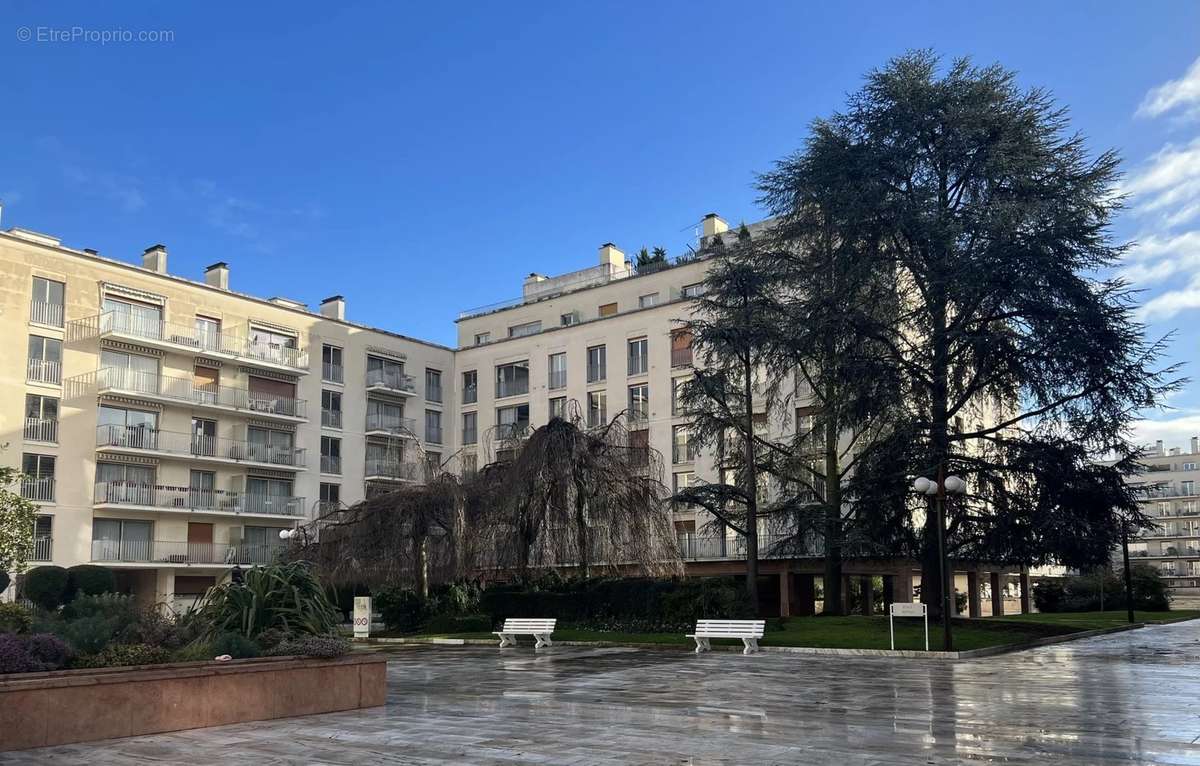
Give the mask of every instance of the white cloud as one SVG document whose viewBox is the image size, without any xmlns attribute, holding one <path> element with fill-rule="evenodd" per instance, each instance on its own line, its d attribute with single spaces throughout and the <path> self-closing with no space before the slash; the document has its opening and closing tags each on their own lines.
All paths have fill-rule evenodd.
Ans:
<svg viewBox="0 0 1200 766">
<path fill-rule="evenodd" d="M 1133 426 L 1133 443 L 1143 445 L 1152 445 L 1159 440 L 1163 441 L 1165 450 L 1176 446 L 1188 452 L 1191 437 L 1200 437 L 1200 414 L 1192 412 L 1174 417 L 1154 420 L 1139 420 Z"/>
<path fill-rule="evenodd" d="M 1141 218 L 1154 217 L 1159 224 L 1169 228 L 1179 226 L 1193 219 L 1200 210 L 1200 137 L 1183 146 L 1169 143 L 1149 158 L 1122 186 L 1120 191 L 1132 198 L 1132 213 Z"/>
<path fill-rule="evenodd" d="M 1181 78 L 1168 81 L 1151 89 L 1146 95 L 1137 111 L 1135 116 L 1155 118 L 1182 107 L 1188 117 L 1200 116 L 1200 58 L 1198 58 Z"/>
<path fill-rule="evenodd" d="M 1200 273 L 1191 277 L 1190 281 L 1184 287 L 1167 291 L 1158 295 L 1144 303 L 1138 310 L 1138 318 L 1143 321 L 1163 320 L 1171 318 L 1183 311 L 1200 307 Z"/>
</svg>

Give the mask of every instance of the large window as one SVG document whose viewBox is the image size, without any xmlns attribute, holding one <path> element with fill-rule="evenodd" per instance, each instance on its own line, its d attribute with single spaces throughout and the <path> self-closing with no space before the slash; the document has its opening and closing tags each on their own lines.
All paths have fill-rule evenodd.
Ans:
<svg viewBox="0 0 1200 766">
<path fill-rule="evenodd" d="M 249 427 L 247 431 L 249 452 L 249 458 L 254 461 L 286 465 L 293 465 L 295 461 L 295 440 L 293 432 L 254 427 Z"/>
<path fill-rule="evenodd" d="M 398 433 L 404 431 L 412 431 L 410 425 L 405 422 L 403 404 L 374 399 L 367 399 L 367 431 L 386 431 L 390 433 Z"/>
<path fill-rule="evenodd" d="M 24 440 L 57 443 L 58 425 L 59 400 L 53 397 L 36 394 L 26 394 L 24 432 Z"/>
<path fill-rule="evenodd" d="M 522 437 L 529 426 L 529 404 L 522 404 L 496 409 L 498 438 L 503 439 Z"/>
<path fill-rule="evenodd" d="M 157 393 L 159 389 L 159 362 L 158 358 L 102 348 L 100 364 L 101 369 L 100 374 L 101 384 L 141 393 Z"/>
<path fill-rule="evenodd" d="M 34 530 L 34 549 L 30 557 L 31 561 L 52 561 L 52 541 L 53 517 L 45 514 L 36 516 Z"/>
<path fill-rule="evenodd" d="M 496 397 L 500 398 L 528 393 L 529 377 L 528 360 L 496 366 Z"/>
<path fill-rule="evenodd" d="M 646 422 L 649 418 L 649 397 L 648 384 L 640 384 L 638 385 L 630 386 L 628 390 L 628 400 L 627 411 L 629 420 L 636 422 Z"/>
<path fill-rule="evenodd" d="M 565 388 L 567 384 L 567 361 L 565 353 L 562 352 L 549 355 L 548 360 L 549 377 L 548 386 L 550 390 L 555 390 Z"/>
<path fill-rule="evenodd" d="M 156 479 L 156 470 L 154 466 L 147 466 L 130 464 L 98 462 L 96 466 L 95 483 L 95 498 L 97 502 L 140 505 L 150 506 L 154 505 L 154 487 Z"/>
<path fill-rule="evenodd" d="M 683 390 L 689 379 L 685 377 L 672 378 L 672 416 L 683 416 L 686 414 L 682 397 Z"/>
<path fill-rule="evenodd" d="M 692 351 L 692 333 L 689 329 L 672 332 L 671 337 L 671 363 L 672 367 L 683 367 L 690 366 L 693 360 Z"/>
<path fill-rule="evenodd" d="M 31 382 L 55 384 L 61 383 L 62 377 L 62 341 L 58 339 L 32 335 L 28 338 L 28 355 L 27 380 Z"/>
<path fill-rule="evenodd" d="M 682 297 L 686 299 L 695 298 L 701 296 L 705 291 L 705 287 L 703 282 L 684 286 L 681 291 Z"/>
<path fill-rule="evenodd" d="M 296 515 L 300 511 L 293 496 L 293 480 L 252 476 L 247 478 L 245 505 L 247 511 L 252 512 Z"/>
<path fill-rule="evenodd" d="M 462 444 L 475 444 L 477 441 L 477 412 L 468 412 L 462 414 Z"/>
<path fill-rule="evenodd" d="M 628 375 L 640 375 L 648 372 L 648 340 L 645 338 L 630 340 L 628 343 Z"/>
<path fill-rule="evenodd" d="M 475 334 L 474 339 L 474 345 L 481 345 L 486 344 L 491 342 L 490 332 L 484 332 Z"/>
<path fill-rule="evenodd" d="M 442 444 L 442 435 L 441 412 L 436 410 L 425 410 L 425 438 L 426 442 L 436 444 Z"/>
<path fill-rule="evenodd" d="M 541 332 L 541 321 L 535 321 L 526 323 L 515 325 L 508 328 L 508 337 L 514 338 L 527 336 Z"/>
<path fill-rule="evenodd" d="M 324 344 L 322 348 L 322 380 L 329 382 L 340 383 L 344 382 L 343 355 L 343 349 L 328 344 Z"/>
<path fill-rule="evenodd" d="M 549 416 L 551 419 L 556 418 L 566 418 L 566 397 L 554 397 L 549 400 Z"/>
<path fill-rule="evenodd" d="M 322 394 L 321 407 L 322 427 L 339 429 L 343 428 L 342 394 L 338 391 L 323 389 Z"/>
<path fill-rule="evenodd" d="M 336 475 L 341 474 L 341 439 L 334 437 L 326 436 L 322 436 L 320 442 L 320 450 L 321 472 L 327 474 L 332 474 Z"/>
<path fill-rule="evenodd" d="M 425 396 L 427 401 L 434 402 L 443 402 L 442 394 L 441 375 L 440 370 L 430 369 L 427 368 L 425 374 Z"/>
<path fill-rule="evenodd" d="M 319 488 L 319 495 L 320 509 L 325 512 L 338 508 L 340 505 L 340 484 L 321 482 Z"/>
<path fill-rule="evenodd" d="M 367 386 L 377 385 L 396 390 L 411 390 L 412 386 L 404 372 L 404 366 L 402 362 L 369 355 L 367 359 Z"/>
<path fill-rule="evenodd" d="M 639 296 L 639 308 L 648 308 L 659 304 L 659 294 L 656 292 Z"/>
<path fill-rule="evenodd" d="M 100 405 L 98 412 L 97 444 L 104 446 L 116 446 L 152 450 L 158 448 L 157 413 L 108 405 Z"/>
<path fill-rule="evenodd" d="M 589 427 L 598 427 L 607 424 L 607 396 L 605 391 L 588 392 L 587 403 L 587 423 Z"/>
<path fill-rule="evenodd" d="M 152 339 L 162 338 L 162 307 L 109 297 L 105 297 L 102 304 L 101 329 Z"/>
<path fill-rule="evenodd" d="M 474 370 L 463 372 L 462 401 L 463 405 L 477 402 L 478 386 L 478 372 Z"/>
<path fill-rule="evenodd" d="M 221 320 L 197 315 L 194 320 L 197 343 L 199 347 L 207 350 L 224 351 L 221 341 Z"/>
<path fill-rule="evenodd" d="M 606 378 L 606 347 L 603 345 L 589 347 L 587 350 L 587 383 L 603 382 Z"/>
<path fill-rule="evenodd" d="M 30 320 L 34 323 L 57 327 L 62 327 L 64 323 L 64 309 L 65 287 L 63 283 L 39 277 L 33 277 L 33 285 Z"/>
<path fill-rule="evenodd" d="M 22 494 L 26 499 L 49 502 L 54 501 L 55 497 L 55 484 L 56 458 L 52 455 L 25 453 L 22 458 L 22 472 L 25 476 L 22 480 Z"/>
<path fill-rule="evenodd" d="M 694 443 L 690 437 L 690 430 L 688 426 L 674 426 L 672 430 L 673 452 L 673 463 L 681 463 L 690 462 L 695 459 L 697 450 Z"/>
<path fill-rule="evenodd" d="M 92 559 L 99 561 L 150 561 L 152 556 L 152 540 L 153 522 L 141 521 L 95 518 L 92 522 Z"/>
</svg>

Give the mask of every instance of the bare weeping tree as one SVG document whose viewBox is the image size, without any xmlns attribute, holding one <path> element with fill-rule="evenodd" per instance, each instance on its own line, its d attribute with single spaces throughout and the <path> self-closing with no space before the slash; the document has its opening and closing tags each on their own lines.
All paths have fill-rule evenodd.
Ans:
<svg viewBox="0 0 1200 766">
<path fill-rule="evenodd" d="M 487 493 L 495 500 L 485 544 L 495 566 L 525 572 L 536 567 L 571 566 L 587 577 L 599 569 L 614 571 L 633 568 L 644 573 L 673 574 L 682 570 L 665 489 L 661 483 L 662 457 L 646 443 L 632 437 L 624 425 L 624 413 L 594 427 L 585 427 L 577 404 L 572 402 L 565 417 L 556 417 L 530 434 L 504 433 L 499 454 L 507 458 L 489 473 Z"/>
</svg>

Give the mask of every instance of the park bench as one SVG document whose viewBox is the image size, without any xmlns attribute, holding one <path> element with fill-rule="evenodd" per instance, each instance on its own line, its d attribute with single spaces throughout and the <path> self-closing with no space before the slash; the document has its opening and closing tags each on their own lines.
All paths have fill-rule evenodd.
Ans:
<svg viewBox="0 0 1200 766">
<path fill-rule="evenodd" d="M 552 646 L 550 637 L 555 627 L 556 619 L 519 619 L 506 619 L 500 631 L 493 632 L 500 638 L 499 647 L 516 646 L 516 636 L 521 635 L 532 635 L 536 642 L 535 648 Z"/>
<path fill-rule="evenodd" d="M 759 649 L 757 641 L 763 636 L 766 621 L 760 620 L 699 620 L 696 625 L 695 633 L 686 636 L 696 641 L 696 653 L 711 650 L 710 640 L 716 638 L 741 639 L 744 645 L 743 654 L 748 654 Z"/>
</svg>

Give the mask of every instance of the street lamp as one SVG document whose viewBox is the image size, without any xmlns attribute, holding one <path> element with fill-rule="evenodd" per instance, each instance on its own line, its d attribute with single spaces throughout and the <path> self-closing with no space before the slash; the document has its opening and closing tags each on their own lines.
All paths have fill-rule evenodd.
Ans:
<svg viewBox="0 0 1200 766">
<path fill-rule="evenodd" d="M 943 469 L 939 466 L 938 472 L 939 480 L 934 480 L 924 477 L 915 478 L 912 486 L 915 492 L 935 498 L 935 506 L 940 580 L 942 584 L 943 651 L 953 651 L 951 628 L 951 616 L 953 612 L 953 590 L 945 540 L 945 494 L 965 494 L 967 487 L 965 480 L 956 476 L 943 476 Z"/>
</svg>

